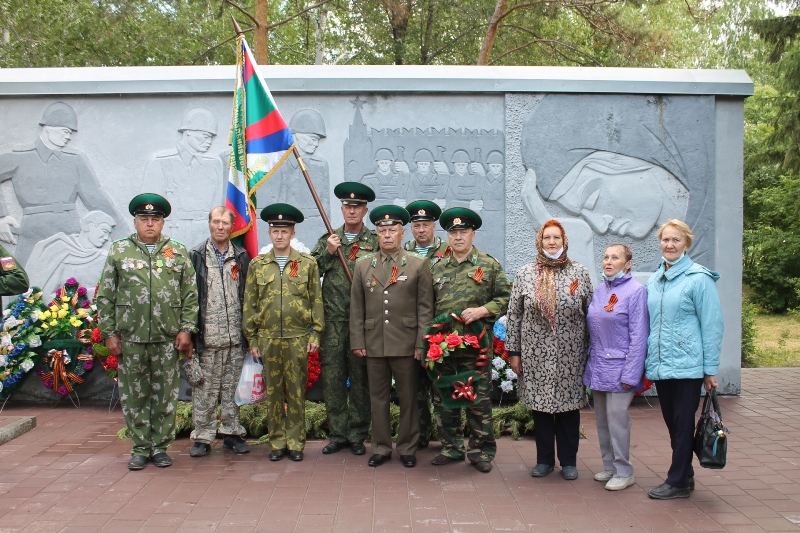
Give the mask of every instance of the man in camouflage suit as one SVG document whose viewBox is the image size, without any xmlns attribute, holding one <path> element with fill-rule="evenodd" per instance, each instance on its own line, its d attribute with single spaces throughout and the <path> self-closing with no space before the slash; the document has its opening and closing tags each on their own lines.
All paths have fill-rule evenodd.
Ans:
<svg viewBox="0 0 800 533">
<path fill-rule="evenodd" d="M 447 210 L 441 215 L 440 224 L 447 232 L 452 253 L 433 266 L 432 273 L 436 301 L 434 315 L 438 316 L 444 313 L 461 311 L 461 317 L 467 325 L 481 318 L 487 323 L 487 334 L 491 335 L 491 327 L 497 318 L 506 313 L 510 294 L 510 285 L 500 264 L 497 260 L 473 246 L 475 232 L 482 224 L 480 217 L 469 209 L 456 207 Z M 492 467 L 491 462 L 497 452 L 492 426 L 492 407 L 489 392 L 489 379 L 482 379 L 476 391 L 481 403 L 466 409 L 470 437 L 466 453 L 467 458 L 481 472 L 489 472 Z M 442 444 L 441 453 L 430 462 L 439 467 L 456 461 L 462 461 L 465 454 L 461 422 L 461 409 L 444 409 L 439 391 L 434 388 L 434 407 L 439 437 Z M 486 367 L 477 367 L 475 358 L 458 358 L 457 365 L 460 370 L 487 372 Z"/>
<path fill-rule="evenodd" d="M 415 252 L 427 258 L 431 268 L 446 255 L 450 253 L 448 244 L 435 234 L 435 223 L 441 214 L 441 210 L 435 202 L 424 200 L 417 200 L 405 207 L 410 217 L 412 232 L 414 239 L 407 241 L 403 246 L 405 250 Z M 431 416 L 431 382 L 424 367 L 420 366 L 417 397 L 418 407 L 420 411 L 420 434 L 418 448 L 426 448 L 429 444 L 433 422 Z"/>
<path fill-rule="evenodd" d="M 331 234 L 326 233 L 320 238 L 311 254 L 316 259 L 320 272 L 324 277 L 322 288 L 326 325 L 321 342 L 320 353 L 321 375 L 323 383 L 323 396 L 328 418 L 330 441 L 321 451 L 325 454 L 336 453 L 349 444 L 353 454 L 362 455 L 367 451 L 363 443 L 369 432 L 371 408 L 365 359 L 356 356 L 350 349 L 349 326 L 350 315 L 351 285 L 336 251 L 341 247 L 352 273 L 357 259 L 378 250 L 378 241 L 376 232 L 367 228 L 362 221 L 368 210 L 367 203 L 375 199 L 375 192 L 365 185 L 355 182 L 342 182 L 335 187 L 334 194 L 342 201 L 342 212 L 345 223 Z"/>
<path fill-rule="evenodd" d="M 202 374 L 202 382 L 192 384 L 192 412 L 194 427 L 191 437 L 194 444 L 190 451 L 191 457 L 201 457 L 208 454 L 217 433 L 217 409 L 218 399 L 221 406 L 221 422 L 218 433 L 225 435 L 222 446 L 238 454 L 249 453 L 249 447 L 242 437 L 247 434 L 239 419 L 239 406 L 235 403 L 234 398 L 244 359 L 244 337 L 242 331 L 242 305 L 249 260 L 246 250 L 231 242 L 230 235 L 233 229 L 234 213 L 225 207 L 217 206 L 208 213 L 210 237 L 191 250 L 190 255 L 197 277 L 199 306 L 198 332 L 193 337 L 197 361 Z"/>
<path fill-rule="evenodd" d="M 290 243 L 295 234 L 294 225 L 303 221 L 304 215 L 291 205 L 278 203 L 263 208 L 261 218 L 270 225 L 269 234 L 274 249 L 253 259 L 248 272 L 244 299 L 243 320 L 244 333 L 254 355 L 263 359 L 271 450 L 270 461 L 279 461 L 288 454 L 292 461 L 302 461 L 305 442 L 305 393 L 308 377 L 308 353 L 319 351 L 319 339 L 324 327 L 322 297 L 319 271 L 315 258 L 291 248 Z"/>
<path fill-rule="evenodd" d="M 99 284 L 97 300 L 99 326 L 110 353 L 119 357 L 119 386 L 122 408 L 133 442 L 132 457 L 128 464 L 130 470 L 141 470 L 151 457 L 156 467 L 169 467 L 172 462 L 166 451 L 175 438 L 175 422 L 179 385 L 178 352 L 190 358 L 192 353 L 191 335 L 197 332 L 198 302 L 195 272 L 184 245 L 162 234 L 164 219 L 172 210 L 167 200 L 157 194 L 145 193 L 135 197 L 129 205 L 137 233 L 112 244 Z"/>
<path fill-rule="evenodd" d="M 18 264 L 13 256 L 0 244 L 0 296 L 5 296 L 18 295 L 28 290 L 30 285 L 28 276 L 25 270 Z"/>
</svg>

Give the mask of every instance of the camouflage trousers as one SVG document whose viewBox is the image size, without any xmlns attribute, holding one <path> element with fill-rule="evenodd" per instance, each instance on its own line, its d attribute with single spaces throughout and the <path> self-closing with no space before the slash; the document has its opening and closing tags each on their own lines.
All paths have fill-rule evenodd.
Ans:
<svg viewBox="0 0 800 533">
<path fill-rule="evenodd" d="M 120 399 L 125 420 L 133 441 L 132 455 L 149 457 L 166 451 L 175 439 L 176 410 L 180 383 L 178 364 L 178 354 L 175 349 L 173 339 L 163 343 L 134 343 L 123 340 L 118 370 Z"/>
<path fill-rule="evenodd" d="M 442 444 L 441 454 L 456 459 L 463 458 L 465 453 L 470 462 L 490 461 L 496 456 L 496 445 L 492 425 L 492 408 L 488 380 L 480 380 L 481 385 L 475 390 L 481 400 L 477 405 L 465 408 L 467 423 L 470 435 L 467 450 L 464 446 L 464 434 L 461 416 L 462 409 L 445 409 L 442 405 L 442 399 L 438 389 L 433 386 L 433 403 L 439 438 Z M 459 371 L 471 371 L 480 370 L 475 364 L 475 358 L 463 359 L 459 358 L 457 363 Z"/>
<path fill-rule="evenodd" d="M 239 420 L 239 407 L 234 400 L 235 392 L 242 369 L 245 352 L 240 344 L 224 348 L 206 347 L 202 354 L 197 355 L 204 378 L 202 383 L 192 389 L 192 410 L 194 429 L 191 434 L 191 441 L 210 444 L 214 441 L 217 431 L 217 403 L 221 404 L 221 424 L 218 430 L 220 434 L 246 436 L 246 431 Z"/>
<path fill-rule="evenodd" d="M 417 397 L 417 407 L 420 412 L 419 423 L 420 429 L 419 446 L 423 447 L 428 445 L 432 431 L 433 423 L 431 415 L 432 391 L 432 384 L 424 367 L 419 364 L 419 371 Z"/>
<path fill-rule="evenodd" d="M 321 376 L 323 387 L 323 398 L 326 408 L 330 441 L 342 443 L 351 442 L 361 443 L 368 437 L 370 424 L 371 406 L 366 365 L 366 361 L 350 351 L 349 321 L 327 321 L 321 338 L 320 351 Z"/>
<path fill-rule="evenodd" d="M 268 428 L 270 433 L 270 443 L 273 449 L 287 449 L 301 452 L 304 448 L 306 438 L 305 415 L 305 393 L 308 377 L 308 358 L 306 350 L 308 336 L 292 338 L 270 338 L 263 336 L 258 339 L 259 348 L 264 366 L 264 374 L 266 391 L 267 415 Z"/>
</svg>

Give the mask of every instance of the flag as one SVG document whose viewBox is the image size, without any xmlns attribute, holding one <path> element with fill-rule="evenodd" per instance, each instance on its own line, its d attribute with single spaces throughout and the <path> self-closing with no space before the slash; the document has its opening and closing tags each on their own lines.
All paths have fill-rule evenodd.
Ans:
<svg viewBox="0 0 800 533">
<path fill-rule="evenodd" d="M 235 215 L 233 231 L 231 237 L 245 248 L 251 258 L 258 254 L 258 242 L 256 222 L 256 191 L 272 174 L 293 150 L 295 141 L 288 127 L 280 114 L 269 90 L 261 75 L 257 72 L 255 60 L 244 37 L 240 35 L 238 39 L 237 70 L 233 104 L 233 116 L 230 134 L 230 168 L 226 196 L 226 205 Z"/>
</svg>

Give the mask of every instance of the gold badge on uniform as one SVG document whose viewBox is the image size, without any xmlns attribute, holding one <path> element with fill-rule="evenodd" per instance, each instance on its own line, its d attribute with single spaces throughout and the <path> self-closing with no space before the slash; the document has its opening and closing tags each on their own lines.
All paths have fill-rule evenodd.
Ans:
<svg viewBox="0 0 800 533">
<path fill-rule="evenodd" d="M 0 258 L 0 264 L 2 264 L 2 269 L 5 271 L 11 271 L 17 269 L 14 258 L 10 256 Z"/>
</svg>

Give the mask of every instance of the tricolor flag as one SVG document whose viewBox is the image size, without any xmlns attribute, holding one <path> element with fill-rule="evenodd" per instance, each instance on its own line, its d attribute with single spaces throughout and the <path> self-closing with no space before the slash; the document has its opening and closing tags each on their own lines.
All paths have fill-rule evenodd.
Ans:
<svg viewBox="0 0 800 533">
<path fill-rule="evenodd" d="M 231 236 L 246 249 L 251 258 L 258 254 L 258 243 L 256 221 L 256 191 L 271 175 L 294 149 L 294 140 L 290 130 L 281 116 L 266 84 L 257 70 L 254 58 L 244 37 L 240 35 L 238 39 L 237 76 L 235 87 L 230 142 L 231 148 L 229 176 L 226 197 L 226 206 L 235 213 L 234 228 Z"/>
</svg>

